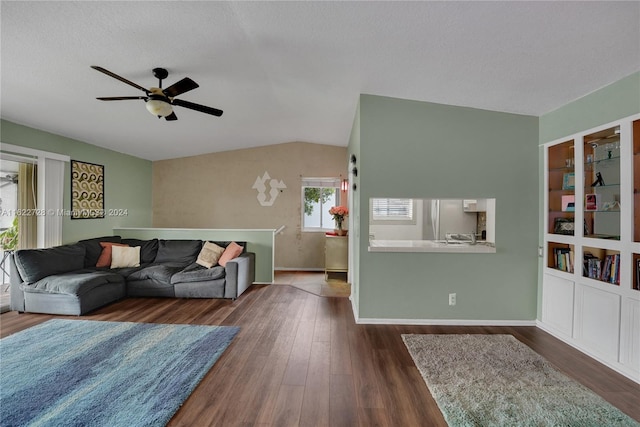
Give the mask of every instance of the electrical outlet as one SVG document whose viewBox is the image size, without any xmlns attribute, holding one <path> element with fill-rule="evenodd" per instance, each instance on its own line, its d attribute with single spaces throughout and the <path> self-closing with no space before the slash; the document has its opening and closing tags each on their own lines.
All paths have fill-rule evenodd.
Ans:
<svg viewBox="0 0 640 427">
<path fill-rule="evenodd" d="M 452 306 L 456 305 L 456 293 L 450 293 L 449 296 L 449 305 Z"/>
<path fill-rule="evenodd" d="M 539 245 L 538 250 L 538 255 L 539 257 L 543 257 L 543 247 L 540 247 Z"/>
</svg>

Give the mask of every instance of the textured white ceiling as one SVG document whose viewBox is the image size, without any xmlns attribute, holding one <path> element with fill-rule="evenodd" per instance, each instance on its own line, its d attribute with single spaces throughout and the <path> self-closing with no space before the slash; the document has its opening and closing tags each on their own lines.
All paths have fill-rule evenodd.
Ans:
<svg viewBox="0 0 640 427">
<path fill-rule="evenodd" d="M 359 93 L 365 93 L 539 116 L 640 69 L 640 2 L 212 2 L 153 1 L 133 2 L 57 2 L 1 1 L 1 116 L 5 119 L 147 159 L 156 160 L 295 141 L 347 146 Z M 100 102 L 96 96 L 135 96 L 142 92 L 89 68 L 97 64 L 145 87 L 158 85 L 150 70 L 161 65 L 170 71 L 165 87 L 188 75 L 201 87 L 178 98 L 225 110 L 219 118 L 175 106 L 178 122 L 161 121 L 147 112 L 142 101 Z"/>
</svg>

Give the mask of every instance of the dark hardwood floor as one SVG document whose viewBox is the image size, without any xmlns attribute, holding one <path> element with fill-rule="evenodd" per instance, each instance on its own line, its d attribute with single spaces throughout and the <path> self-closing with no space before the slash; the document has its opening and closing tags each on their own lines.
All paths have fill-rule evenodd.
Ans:
<svg viewBox="0 0 640 427">
<path fill-rule="evenodd" d="M 252 286 L 237 301 L 193 299 L 129 298 L 81 317 L 90 320 L 221 325 L 236 325 L 242 328 L 236 338 L 170 422 L 170 426 L 433 426 L 447 426 L 401 339 L 401 333 L 510 333 L 545 357 L 566 374 L 585 385 L 634 418 L 640 421 L 640 386 L 535 327 L 473 327 L 362 325 L 355 324 L 349 299 L 324 297 L 289 286 Z M 9 312 L 0 315 L 0 333 L 3 337 L 55 317 L 66 317 Z"/>
</svg>

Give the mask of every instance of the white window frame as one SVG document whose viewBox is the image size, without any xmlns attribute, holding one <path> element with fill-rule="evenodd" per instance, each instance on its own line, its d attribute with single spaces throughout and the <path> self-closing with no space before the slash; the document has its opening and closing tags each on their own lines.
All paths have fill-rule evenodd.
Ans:
<svg viewBox="0 0 640 427">
<path fill-rule="evenodd" d="M 303 176 L 301 186 L 301 228 L 303 232 L 323 232 L 332 231 L 335 229 L 333 222 L 329 228 L 325 224 L 321 224 L 321 227 L 304 227 L 305 221 L 304 202 L 305 196 L 305 188 L 311 187 L 316 188 L 334 188 L 336 191 L 336 204 L 341 205 L 341 184 L 342 180 L 340 178 L 326 177 L 322 178 L 304 177 Z"/>
<path fill-rule="evenodd" d="M 56 246 L 62 244 L 62 225 L 63 215 L 58 214 L 63 209 L 65 163 L 70 163 L 70 156 L 3 143 L 0 146 L 0 155 L 3 159 L 37 164 L 37 209 L 48 214 L 37 216 L 37 247 L 42 248 Z"/>
<path fill-rule="evenodd" d="M 370 223 L 373 225 L 389 225 L 393 224 L 400 225 L 416 225 L 416 217 L 417 203 L 416 199 L 406 198 L 385 198 L 375 197 L 370 199 L 370 210 L 371 214 Z M 389 201 L 406 201 L 410 211 L 408 215 L 375 215 L 373 206 L 374 200 L 386 200 L 388 205 L 390 205 Z"/>
</svg>

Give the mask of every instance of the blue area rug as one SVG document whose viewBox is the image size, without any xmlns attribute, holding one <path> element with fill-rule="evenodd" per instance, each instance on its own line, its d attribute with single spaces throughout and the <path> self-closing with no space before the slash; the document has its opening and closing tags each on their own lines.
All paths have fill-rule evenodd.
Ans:
<svg viewBox="0 0 640 427">
<path fill-rule="evenodd" d="M 63 426 L 104 427 L 161 426 L 165 425 L 232 341 L 239 327 L 155 324 L 54 319 L 0 340 L 0 425 L 5 426 Z"/>
</svg>

